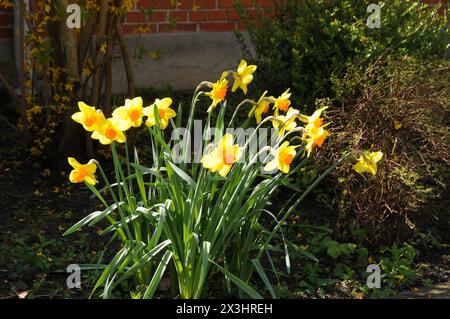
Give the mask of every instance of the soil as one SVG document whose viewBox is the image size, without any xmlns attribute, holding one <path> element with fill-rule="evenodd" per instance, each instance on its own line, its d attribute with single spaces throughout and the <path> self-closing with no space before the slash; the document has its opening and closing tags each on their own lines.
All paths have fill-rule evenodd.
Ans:
<svg viewBox="0 0 450 319">
<path fill-rule="evenodd" d="M 68 183 L 69 165 L 62 171 L 53 169 L 51 163 L 43 163 L 28 156 L 27 151 L 22 145 L 20 134 L 3 122 L 0 126 L 0 268 L 0 298 L 16 298 L 30 296 L 37 298 L 61 298 L 66 297 L 79 298 L 88 297 L 91 289 L 68 289 L 66 283 L 67 274 L 65 269 L 68 265 L 95 261 L 97 253 L 102 250 L 103 243 L 94 232 L 63 237 L 63 233 L 72 225 L 87 214 L 95 210 L 94 201 L 89 200 L 90 195 L 84 187 Z"/>
</svg>

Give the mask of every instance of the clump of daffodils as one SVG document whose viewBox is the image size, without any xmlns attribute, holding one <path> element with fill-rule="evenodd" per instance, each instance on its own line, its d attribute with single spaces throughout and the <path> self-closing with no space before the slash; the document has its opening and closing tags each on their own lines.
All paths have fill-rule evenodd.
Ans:
<svg viewBox="0 0 450 319">
<path fill-rule="evenodd" d="M 168 126 L 170 119 L 176 117 L 176 112 L 170 108 L 172 101 L 169 97 L 162 100 L 157 99 L 153 104 L 147 107 L 143 108 L 143 100 L 140 96 L 131 100 L 127 99 L 124 106 L 121 106 L 114 110 L 111 118 L 106 119 L 102 111 L 97 109 L 82 102 L 78 103 L 80 112 L 75 113 L 71 118 L 76 122 L 82 125 L 87 132 L 92 132 L 92 138 L 100 141 L 101 144 L 106 145 L 112 144 L 113 142 L 126 143 L 126 137 L 124 133 L 132 127 L 140 127 L 143 122 L 143 117 L 147 115 L 147 120 L 145 124 L 150 127 L 156 125 L 155 112 L 158 114 L 159 123 L 161 128 L 164 129 Z"/>
<path fill-rule="evenodd" d="M 181 298 L 200 298 L 204 287 L 214 267 L 252 298 L 261 298 L 260 294 L 249 286 L 252 275 L 261 272 L 262 267 L 258 267 L 260 256 L 271 253 L 264 247 L 269 247 L 270 241 L 307 194 L 334 168 L 342 162 L 345 157 L 333 165 L 301 194 L 294 193 L 289 200 L 291 204 L 279 213 L 274 227 L 271 231 L 258 222 L 262 211 L 266 213 L 274 190 L 285 185 L 291 175 L 310 159 L 315 151 L 323 146 L 330 135 L 324 107 L 317 110 L 311 115 L 303 115 L 291 100 L 292 93 L 288 89 L 278 97 L 271 96 L 266 90 L 257 101 L 246 99 L 235 108 L 230 121 L 226 124 L 227 94 L 240 90 L 246 95 L 257 67 L 242 60 L 237 69 L 223 72 L 217 82 L 202 82 L 195 91 L 187 123 L 187 137 L 191 133 L 196 106 L 201 96 L 209 102 L 204 106 L 208 113 L 206 128 L 211 128 L 211 112 L 218 112 L 214 143 L 203 145 L 205 151 L 199 162 L 191 163 L 187 157 L 192 153 L 189 138 L 180 141 L 181 158 L 175 154 L 172 142 L 166 142 L 162 131 L 181 122 L 172 106 L 173 100 L 169 97 L 158 99 L 146 107 L 142 98 L 127 99 L 123 105 L 114 110 L 111 117 L 106 118 L 102 111 L 82 102 L 78 103 L 79 111 L 71 117 L 103 145 L 110 145 L 114 167 L 115 181 L 112 185 L 99 163 L 93 160 L 83 165 L 73 158 L 67 159 L 73 169 L 68 179 L 74 183 L 85 183 L 106 208 L 103 212 L 95 211 L 70 228 L 65 235 L 72 233 L 87 225 L 91 226 L 103 220 L 110 224 L 102 233 L 115 232 L 115 237 L 122 241 L 122 248 L 104 270 L 94 287 L 105 287 L 102 297 L 112 297 L 112 289 L 132 276 L 134 284 L 148 286 L 142 298 L 152 298 L 167 268 L 178 281 L 177 287 Z M 137 150 L 134 154 L 134 161 L 130 161 L 127 144 L 125 148 L 126 172 L 123 168 L 115 144 L 127 143 L 127 133 L 143 125 L 147 126 L 154 162 L 151 168 L 140 165 Z M 236 134 L 230 134 L 235 117 L 245 105 L 250 107 L 248 118 L 242 125 L 246 130 L 255 117 L 257 126 L 243 146 Z M 354 169 L 359 173 L 376 174 L 382 152 L 353 152 L 359 157 Z M 263 128 L 272 128 L 275 134 L 271 145 L 265 145 L 254 155 L 249 149 L 258 131 Z M 97 190 L 97 168 L 106 184 L 102 191 Z M 225 259 L 241 261 L 228 264 L 226 268 L 222 267 Z M 289 257 L 286 253 L 286 266 L 289 267 Z M 277 174 L 261 174 L 261 171 Z M 207 129 L 201 135 L 207 136 Z M 167 267 L 171 261 L 173 267 Z"/>
<path fill-rule="evenodd" d="M 125 132 L 132 128 L 140 127 L 144 122 L 144 117 L 147 117 L 145 125 L 149 127 L 159 125 L 160 129 L 165 129 L 169 125 L 169 121 L 177 115 L 175 111 L 171 109 L 172 99 L 166 98 L 161 100 L 157 99 L 151 106 L 143 107 L 143 99 L 139 97 L 132 99 L 126 99 L 125 105 L 116 108 L 110 118 L 105 118 L 103 112 L 83 102 L 78 102 L 79 112 L 72 115 L 72 119 L 76 122 L 82 125 L 87 132 L 92 132 L 91 138 L 98 141 L 104 145 L 109 145 L 115 142 L 120 143 L 124 143 L 127 141 Z M 74 183 L 85 182 L 90 185 L 95 185 L 97 181 L 94 176 L 96 164 L 91 161 L 89 164 L 83 165 L 79 164 L 74 158 L 69 158 L 68 160 L 73 169 L 70 175 L 70 181 Z"/>
<path fill-rule="evenodd" d="M 278 170 L 286 174 L 290 172 L 291 165 L 297 155 L 310 157 L 314 150 L 323 146 L 330 133 L 326 128 L 330 124 L 325 122 L 323 115 L 328 107 L 323 107 L 317 110 L 310 116 L 302 114 L 292 105 L 290 88 L 277 97 L 268 96 L 268 91 L 264 92 L 258 101 L 249 101 L 253 106 L 248 117 L 254 116 L 258 125 L 270 120 L 274 128 L 278 130 L 279 147 L 269 150 L 273 158 L 265 167 L 264 171 L 271 171 Z M 72 116 L 73 120 L 82 125 L 85 130 L 92 133 L 91 137 L 104 145 L 127 142 L 125 132 L 132 128 L 140 127 L 144 122 L 147 127 L 157 126 L 161 129 L 166 129 L 170 121 L 178 115 L 171 107 L 173 102 L 171 98 L 156 99 L 152 105 L 144 107 L 142 97 L 125 100 L 125 105 L 121 106 L 114 110 L 111 118 L 105 118 L 103 112 L 83 102 L 78 103 L 79 111 Z M 231 80 L 235 79 L 230 92 L 235 92 L 238 88 L 246 95 L 248 91 L 248 85 L 252 82 L 254 73 L 258 67 L 254 65 L 248 65 L 246 61 L 242 60 L 236 71 L 224 71 L 216 83 L 204 82 L 211 90 L 203 94 L 211 99 L 211 103 L 207 111 L 211 112 L 222 102 L 226 100 Z M 211 151 L 203 156 L 201 162 L 204 168 L 223 177 L 227 176 L 233 166 L 241 157 L 242 151 L 239 145 L 233 145 L 233 136 L 227 133 Z M 384 155 L 380 152 L 371 153 L 366 151 L 359 157 L 358 161 L 354 166 L 355 171 L 361 174 L 367 172 L 376 176 L 377 164 Z M 86 181 L 90 184 L 95 184 L 91 174 L 79 174 L 75 172 L 76 178 L 70 178 L 74 182 Z M 303 145 L 292 145 L 284 139 L 298 132 Z M 71 165 L 77 170 L 81 167 L 72 165 L 75 160 L 70 158 Z M 273 115 L 268 115 L 272 105 Z M 303 146 L 303 152 L 296 151 Z M 263 119 L 264 114 L 268 116 Z"/>
</svg>

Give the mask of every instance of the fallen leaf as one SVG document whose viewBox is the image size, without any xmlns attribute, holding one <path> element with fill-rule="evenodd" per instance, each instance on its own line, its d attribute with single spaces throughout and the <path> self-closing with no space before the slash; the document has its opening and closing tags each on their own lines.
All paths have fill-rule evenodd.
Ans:
<svg viewBox="0 0 450 319">
<path fill-rule="evenodd" d="M 19 293 L 16 295 L 20 298 L 18 299 L 25 299 L 29 293 L 29 291 L 24 291 Z"/>
</svg>

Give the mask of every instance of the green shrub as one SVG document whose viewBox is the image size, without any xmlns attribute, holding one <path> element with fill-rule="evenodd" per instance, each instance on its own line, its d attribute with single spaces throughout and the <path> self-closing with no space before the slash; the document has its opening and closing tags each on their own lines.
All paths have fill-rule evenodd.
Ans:
<svg viewBox="0 0 450 319">
<path fill-rule="evenodd" d="M 238 7 L 244 20 L 246 21 L 255 53 L 254 58 L 241 40 L 247 59 L 252 60 L 259 66 L 258 82 L 267 89 L 267 84 L 280 91 L 287 86 L 291 87 L 297 102 L 311 104 L 319 97 L 333 97 L 332 78 L 343 74 L 348 67 L 354 63 L 369 63 L 386 51 L 395 56 L 411 55 L 421 57 L 442 57 L 446 55 L 450 40 L 447 15 L 438 15 L 439 5 L 432 9 L 419 1 L 394 0 L 378 2 L 381 8 L 381 27 L 372 29 L 366 26 L 366 22 L 370 14 L 367 11 L 368 1 L 356 0 L 286 0 L 276 1 L 275 10 L 272 14 L 250 18 L 246 11 Z"/>
</svg>

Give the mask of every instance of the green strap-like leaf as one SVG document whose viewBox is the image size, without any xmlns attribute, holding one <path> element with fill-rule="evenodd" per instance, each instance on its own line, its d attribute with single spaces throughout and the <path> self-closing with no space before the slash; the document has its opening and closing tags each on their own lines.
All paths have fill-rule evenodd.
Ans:
<svg viewBox="0 0 450 319">
<path fill-rule="evenodd" d="M 121 202 L 117 203 L 119 204 L 113 204 L 103 211 L 97 211 L 90 214 L 78 222 L 67 230 L 63 235 L 64 236 L 70 235 L 85 226 L 89 224 L 91 226 L 93 225 L 108 215 L 112 212 L 117 209 L 117 207 L 125 203 Z"/>
<path fill-rule="evenodd" d="M 229 278 L 232 282 L 253 299 L 263 299 L 263 298 L 259 293 L 246 283 L 225 269 L 216 263 L 210 260 L 210 262 L 214 264 L 223 274 Z"/>
<path fill-rule="evenodd" d="M 206 241 L 203 244 L 202 251 L 201 249 L 200 259 L 196 268 L 195 279 L 194 277 L 194 282 L 197 286 L 194 293 L 194 298 L 200 298 L 201 296 L 202 289 L 208 270 L 208 261 L 210 253 L 211 247 L 211 243 Z"/>
<path fill-rule="evenodd" d="M 156 246 L 143 256 L 136 262 L 130 267 L 127 270 L 121 278 L 116 281 L 114 286 L 118 285 L 133 275 L 138 271 L 145 265 L 151 262 L 154 257 L 155 256 L 161 251 L 169 245 L 171 244 L 171 240 L 166 240 Z"/>
<path fill-rule="evenodd" d="M 252 262 L 255 267 L 256 270 L 260 276 L 266 287 L 270 293 L 273 299 L 278 299 L 278 297 L 275 292 L 272 285 L 269 280 L 259 260 L 257 259 L 251 259 Z"/>
<path fill-rule="evenodd" d="M 143 299 L 151 299 L 153 296 L 164 274 L 165 270 L 173 255 L 173 251 L 166 251 L 166 252 L 163 257 L 157 268 L 151 281 L 144 294 Z"/>
<path fill-rule="evenodd" d="M 169 164 L 176 174 L 180 177 L 192 187 L 196 187 L 196 184 L 194 180 L 186 173 L 181 169 L 174 164 L 172 162 L 168 161 Z"/>
</svg>

